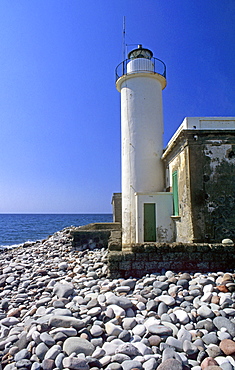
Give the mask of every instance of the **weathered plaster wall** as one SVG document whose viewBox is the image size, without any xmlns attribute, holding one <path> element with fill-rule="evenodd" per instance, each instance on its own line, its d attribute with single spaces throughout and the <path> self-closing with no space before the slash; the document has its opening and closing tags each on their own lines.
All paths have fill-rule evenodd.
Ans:
<svg viewBox="0 0 235 370">
<path fill-rule="evenodd" d="M 136 193 L 136 203 L 137 213 L 136 217 L 137 223 L 137 227 L 136 232 L 137 238 L 136 243 L 144 243 L 144 203 L 154 203 L 156 206 L 156 242 L 174 242 L 174 226 L 173 222 L 171 218 L 173 210 L 172 193 L 166 192 L 160 192 L 158 193 L 149 193 L 145 194 L 141 193 Z"/>
<path fill-rule="evenodd" d="M 178 186 L 179 208 L 179 217 L 172 217 L 173 221 L 175 225 L 175 235 L 174 240 L 178 242 L 189 242 L 193 240 L 193 230 L 192 219 L 191 204 L 190 181 L 189 156 L 189 149 L 185 142 L 185 136 L 183 135 L 179 140 L 177 145 L 167 158 L 166 162 L 166 166 L 168 174 L 168 182 L 166 185 L 167 190 L 172 191 L 172 175 L 175 170 L 178 174 Z"/>
<path fill-rule="evenodd" d="M 172 173 L 177 170 L 178 172 L 179 217 L 175 218 L 176 242 L 220 242 L 225 238 L 229 238 L 235 241 L 235 130 L 208 130 L 183 130 L 172 145 L 171 149 L 164 157 L 165 164 L 169 175 L 169 183 L 165 186 L 171 190 L 171 181 Z"/>
<path fill-rule="evenodd" d="M 112 202 L 113 216 L 113 222 L 118 222 L 122 223 L 122 194 L 120 193 L 113 193 L 112 200 L 111 204 Z"/>
<path fill-rule="evenodd" d="M 222 132 L 207 131 L 198 135 L 197 143 L 190 143 L 190 157 L 191 169 L 190 173 L 191 179 L 192 215 L 194 228 L 194 241 L 207 241 L 219 242 L 226 237 L 235 240 L 235 132 L 227 131 Z"/>
</svg>

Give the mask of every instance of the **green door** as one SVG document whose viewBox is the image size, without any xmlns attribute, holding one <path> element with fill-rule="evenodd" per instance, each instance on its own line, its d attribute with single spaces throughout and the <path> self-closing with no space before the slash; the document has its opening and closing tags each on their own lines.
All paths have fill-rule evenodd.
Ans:
<svg viewBox="0 0 235 370">
<path fill-rule="evenodd" d="M 144 241 L 147 242 L 156 242 L 156 216 L 155 203 L 144 203 Z"/>
</svg>

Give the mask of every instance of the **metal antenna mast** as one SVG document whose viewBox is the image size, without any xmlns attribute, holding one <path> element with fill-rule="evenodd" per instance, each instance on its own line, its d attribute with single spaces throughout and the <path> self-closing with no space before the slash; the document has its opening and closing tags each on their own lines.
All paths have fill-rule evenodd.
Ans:
<svg viewBox="0 0 235 370">
<path fill-rule="evenodd" d="M 125 16 L 123 16 L 123 60 L 127 59 L 126 58 L 126 43 L 125 39 L 126 35 L 126 29 L 125 29 L 126 27 Z"/>
</svg>

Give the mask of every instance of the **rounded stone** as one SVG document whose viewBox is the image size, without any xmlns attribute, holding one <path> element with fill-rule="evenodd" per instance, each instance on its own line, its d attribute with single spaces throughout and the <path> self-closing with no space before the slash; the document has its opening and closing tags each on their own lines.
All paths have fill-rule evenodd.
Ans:
<svg viewBox="0 0 235 370">
<path fill-rule="evenodd" d="M 35 352 L 37 356 L 40 360 L 43 360 L 45 356 L 45 355 L 49 349 L 47 345 L 46 347 L 46 344 L 42 342 L 43 343 L 41 343 L 36 347 Z"/>
<path fill-rule="evenodd" d="M 40 340 L 46 344 L 48 346 L 53 346 L 55 343 L 55 341 L 48 333 L 44 332 L 45 333 L 41 333 L 40 336 Z"/>
<path fill-rule="evenodd" d="M 171 306 L 175 304 L 175 300 L 172 296 L 166 295 L 161 295 L 160 297 L 159 295 L 157 299 L 162 302 L 164 302 L 167 306 Z"/>
<path fill-rule="evenodd" d="M 141 337 L 145 334 L 147 330 L 145 326 L 146 325 L 140 324 L 136 325 L 132 330 L 133 334 L 135 335 L 139 335 Z"/>
<path fill-rule="evenodd" d="M 104 331 L 104 329 L 98 325 L 93 325 L 90 330 L 91 335 L 95 337 L 98 337 L 102 335 Z"/>
<path fill-rule="evenodd" d="M 125 355 L 127 354 L 118 353 L 112 356 L 112 360 L 113 362 L 117 362 L 121 364 L 125 361 L 132 359 L 129 357 L 131 356 Z"/>
<path fill-rule="evenodd" d="M 110 341 L 105 342 L 102 347 L 102 348 L 106 353 L 106 355 L 110 355 L 111 356 L 115 354 L 119 346 L 123 345 L 125 343 L 121 340 L 116 338 Z"/>
<path fill-rule="evenodd" d="M 133 305 L 131 301 L 128 298 L 120 296 L 117 296 L 113 294 L 114 295 L 109 296 L 107 300 L 107 304 L 110 305 L 114 304 L 124 309 L 124 310 L 132 307 Z"/>
<path fill-rule="evenodd" d="M 176 316 L 179 322 L 184 325 L 188 323 L 190 320 L 188 315 L 187 312 L 183 311 L 185 310 L 180 309 L 179 310 L 175 310 L 174 313 Z"/>
<path fill-rule="evenodd" d="M 183 348 L 182 342 L 179 340 L 171 336 L 169 336 L 166 341 L 166 345 L 167 344 L 171 347 L 172 347 L 177 351 L 182 352 Z"/>
<path fill-rule="evenodd" d="M 109 362 L 108 368 L 111 370 L 122 370 L 122 365 L 120 363 L 116 362 L 111 362 L 110 364 Z"/>
<path fill-rule="evenodd" d="M 53 360 L 58 356 L 62 349 L 60 345 L 53 345 L 48 351 L 45 355 L 44 359 L 49 359 Z"/>
<path fill-rule="evenodd" d="M 55 363 L 53 359 L 44 359 L 42 363 L 42 369 L 45 370 L 50 370 L 54 369 L 55 365 Z"/>
<path fill-rule="evenodd" d="M 183 341 L 183 351 L 189 356 L 196 354 L 199 352 L 198 348 L 190 341 L 186 339 L 186 340 Z"/>
<path fill-rule="evenodd" d="M 223 239 L 222 242 L 222 244 L 234 244 L 233 240 L 232 240 L 228 238 L 227 239 Z"/>
<path fill-rule="evenodd" d="M 226 328 L 229 333 L 232 337 L 235 337 L 235 324 L 225 317 L 219 316 L 213 319 L 214 326 L 215 325 L 219 330 L 224 327 L 225 328 Z"/>
<path fill-rule="evenodd" d="M 218 366 L 218 364 L 214 358 L 210 357 L 207 357 L 202 361 L 201 366 L 202 370 L 204 370 L 208 368 L 209 367 L 214 366 Z"/>
<path fill-rule="evenodd" d="M 86 355 L 84 356 L 89 356 L 93 353 L 95 348 L 94 345 L 87 340 L 82 338 L 75 337 L 71 337 L 66 339 L 63 345 L 63 350 L 68 356 L 73 353 L 80 354 L 78 353 L 83 353 Z"/>
<path fill-rule="evenodd" d="M 203 318 L 213 318 L 215 316 L 212 310 L 206 305 L 203 305 L 199 307 L 197 311 L 198 315 L 199 315 Z"/>
<path fill-rule="evenodd" d="M 137 369 L 142 370 L 143 368 L 141 362 L 140 362 L 136 360 L 127 360 L 123 362 L 122 365 L 123 370 L 132 370 Z"/>
<path fill-rule="evenodd" d="M 130 331 L 126 330 L 124 330 L 119 334 L 118 339 L 122 340 L 124 342 L 129 342 L 131 338 L 131 334 Z"/>
<path fill-rule="evenodd" d="M 62 316 L 56 315 L 49 318 L 49 325 L 52 327 L 57 327 L 55 328 L 61 327 L 68 328 L 72 327 L 76 329 L 80 329 L 84 327 L 85 325 L 84 321 L 81 320 L 74 317 L 66 316 Z"/>
<path fill-rule="evenodd" d="M 125 343 L 121 345 L 116 349 L 116 353 L 120 353 L 125 354 L 132 357 L 140 355 L 140 353 L 137 347 L 130 343 Z"/>
<path fill-rule="evenodd" d="M 134 345 L 138 350 L 142 356 L 149 355 L 147 354 L 151 354 L 153 353 L 151 348 L 148 347 L 150 346 L 148 346 L 142 341 L 134 342 Z"/>
<path fill-rule="evenodd" d="M 235 342 L 233 340 L 229 339 L 225 339 L 221 341 L 219 346 L 221 350 L 222 350 L 224 354 L 228 356 L 233 355 L 235 354 Z"/>
<path fill-rule="evenodd" d="M 126 280 L 125 280 L 121 282 L 121 286 L 128 286 L 131 288 L 129 289 L 134 289 L 136 282 L 136 280 L 132 279 L 128 279 Z"/>
<path fill-rule="evenodd" d="M 148 359 L 145 363 L 144 361 L 143 366 L 144 370 L 155 370 L 158 364 L 158 363 L 157 359 L 153 358 Z"/>
<path fill-rule="evenodd" d="M 63 364 L 64 368 L 72 369 L 77 370 L 89 370 L 90 368 L 90 367 L 85 359 L 74 357 L 65 357 L 63 360 Z"/>
<path fill-rule="evenodd" d="M 172 330 L 171 328 L 170 328 L 162 325 L 153 324 L 152 326 L 151 324 L 148 328 L 149 333 L 154 334 L 161 336 L 164 336 L 171 335 L 173 331 Z"/>
<path fill-rule="evenodd" d="M 15 354 L 14 359 L 17 362 L 24 359 L 29 359 L 30 357 L 30 353 L 27 349 L 23 349 L 21 350 L 17 353 Z"/>
<path fill-rule="evenodd" d="M 31 367 L 31 370 L 41 370 L 41 364 L 37 362 L 34 362 Z"/>
<path fill-rule="evenodd" d="M 217 345 L 209 344 L 206 350 L 206 351 L 208 354 L 208 356 L 214 358 L 220 355 L 221 353 L 220 347 Z"/>
<path fill-rule="evenodd" d="M 16 367 L 19 368 L 23 368 L 21 369 L 25 368 L 27 369 L 31 368 L 32 362 L 29 360 L 27 359 L 23 359 L 16 362 Z"/>
<path fill-rule="evenodd" d="M 158 305 L 157 312 L 158 316 L 160 317 L 163 315 L 161 314 L 167 313 L 169 308 L 168 307 L 163 301 Z"/>
<path fill-rule="evenodd" d="M 70 296 L 70 295 L 74 293 L 74 289 L 73 284 L 67 283 L 63 283 L 57 282 L 54 287 L 53 289 L 53 293 L 55 296 L 56 294 L 58 298 L 66 298 Z"/>
<path fill-rule="evenodd" d="M 207 344 L 208 345 L 212 343 L 212 344 L 216 344 L 220 341 L 219 340 L 215 332 L 210 332 L 212 333 L 205 334 L 202 338 L 203 342 Z"/>
<path fill-rule="evenodd" d="M 177 285 L 179 285 L 183 287 L 183 289 L 188 289 L 189 285 L 189 281 L 186 279 L 181 279 L 177 281 Z"/>
<path fill-rule="evenodd" d="M 105 325 L 105 329 L 106 333 L 110 336 L 117 336 L 122 332 L 122 328 L 118 325 L 116 325 L 111 322 L 107 322 Z"/>
<path fill-rule="evenodd" d="M 183 370 L 183 368 L 182 363 L 175 359 L 171 358 L 169 358 L 163 362 L 158 366 L 157 370 Z"/>
<path fill-rule="evenodd" d="M 124 318 L 123 321 L 122 325 L 125 330 L 129 330 L 133 329 L 136 325 L 137 323 L 135 318 Z"/>
<path fill-rule="evenodd" d="M 151 335 L 148 339 L 150 346 L 157 346 L 155 347 L 159 346 L 159 345 L 161 341 L 161 340 L 160 336 L 156 335 Z"/>
</svg>

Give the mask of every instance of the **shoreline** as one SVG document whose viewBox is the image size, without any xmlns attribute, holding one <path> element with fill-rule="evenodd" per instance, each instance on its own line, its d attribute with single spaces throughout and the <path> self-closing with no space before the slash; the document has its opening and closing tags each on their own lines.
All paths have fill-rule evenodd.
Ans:
<svg viewBox="0 0 235 370">
<path fill-rule="evenodd" d="M 213 365 L 216 369 L 235 370 L 235 291 L 234 274 L 225 272 L 209 273 L 175 273 L 171 271 L 146 275 L 141 278 L 132 277 L 115 279 L 109 278 L 107 274 L 107 249 L 78 251 L 72 248 L 71 228 L 66 228 L 43 240 L 31 243 L 27 242 L 17 248 L 6 249 L 0 253 L 0 356 L 1 362 L 0 369 L 13 370 L 21 369 L 44 370 L 56 369 L 129 370 L 136 368 L 142 370 L 186 369 L 200 370 Z"/>
</svg>

